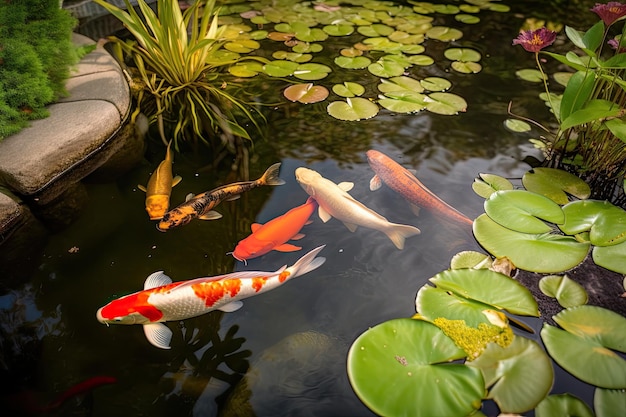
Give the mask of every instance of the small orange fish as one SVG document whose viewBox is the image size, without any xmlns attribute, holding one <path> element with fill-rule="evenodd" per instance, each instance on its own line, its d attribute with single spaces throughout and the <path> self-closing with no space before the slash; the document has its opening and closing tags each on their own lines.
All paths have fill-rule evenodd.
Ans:
<svg viewBox="0 0 626 417">
<path fill-rule="evenodd" d="M 245 181 L 228 184 L 200 194 L 195 196 L 191 194 L 188 195 L 186 201 L 175 208 L 165 213 L 157 226 L 158 230 L 163 231 L 189 223 L 192 219 L 197 218 L 204 220 L 213 220 L 221 218 L 223 216 L 212 209 L 224 200 L 229 201 L 238 199 L 241 193 L 263 185 L 281 185 L 285 183 L 278 175 L 281 163 L 276 163 L 269 167 L 259 179 L 252 181 Z"/>
<path fill-rule="evenodd" d="M 252 234 L 239 242 L 232 253 L 233 257 L 240 261 L 244 261 L 261 256 L 273 250 L 284 252 L 299 251 L 301 247 L 286 242 L 290 240 L 298 240 L 305 236 L 299 233 L 303 226 L 311 222 L 308 220 L 318 207 L 317 202 L 310 196 L 305 203 L 290 210 L 284 214 L 273 219 L 263 225 L 256 223 L 251 226 Z"/>
<path fill-rule="evenodd" d="M 437 215 L 443 215 L 448 219 L 462 225 L 470 226 L 473 224 L 472 220 L 443 201 L 424 185 L 408 170 L 381 152 L 374 150 L 369 150 L 366 154 L 370 165 L 375 173 L 374 177 L 370 180 L 370 189 L 373 191 L 379 189 L 383 182 L 392 189 L 400 194 L 411 204 L 416 213 L 419 207 L 423 207 Z"/>
<path fill-rule="evenodd" d="M 173 156 L 170 148 L 171 142 L 168 144 L 165 159 L 159 165 L 150 178 L 146 187 L 138 184 L 138 188 L 146 193 L 146 198 L 145 202 L 146 210 L 151 220 L 160 220 L 169 208 L 172 187 L 178 184 L 183 179 L 179 176 L 173 177 L 172 170 Z"/>
</svg>

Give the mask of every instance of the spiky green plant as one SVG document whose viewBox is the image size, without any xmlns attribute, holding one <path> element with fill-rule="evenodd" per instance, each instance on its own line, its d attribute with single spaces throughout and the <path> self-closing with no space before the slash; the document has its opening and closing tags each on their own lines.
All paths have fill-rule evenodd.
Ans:
<svg viewBox="0 0 626 417">
<path fill-rule="evenodd" d="M 222 144 L 232 151 L 237 137 L 251 139 L 239 118 L 249 121 L 258 129 L 262 115 L 242 99 L 228 92 L 229 84 L 225 82 L 222 71 L 228 66 L 243 59 L 259 59 L 254 57 L 243 58 L 226 54 L 220 49 L 227 40 L 227 25 L 219 25 L 215 0 L 198 0 L 183 12 L 176 1 L 158 0 L 156 13 L 142 0 L 138 0 L 139 13 L 125 0 L 127 11 L 110 4 L 103 0 L 93 0 L 122 22 L 135 39 L 123 40 L 116 37 L 109 38 L 123 53 L 132 58 L 135 66 L 132 70 L 138 99 L 137 115 L 142 105 L 151 106 L 145 102 L 148 98 L 154 101 L 154 109 L 148 116 L 150 120 L 158 123 L 160 135 L 164 143 L 168 142 L 164 124 L 169 121 L 172 125 L 171 134 L 177 148 L 180 140 L 201 140 L 208 144 L 210 139 L 219 138 Z"/>
</svg>

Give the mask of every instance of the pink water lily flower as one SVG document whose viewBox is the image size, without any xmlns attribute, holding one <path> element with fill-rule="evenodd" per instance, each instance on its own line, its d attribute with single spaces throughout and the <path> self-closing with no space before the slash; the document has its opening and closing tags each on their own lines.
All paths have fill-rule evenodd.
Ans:
<svg viewBox="0 0 626 417">
<path fill-rule="evenodd" d="M 626 5 L 618 2 L 610 2 L 603 4 L 597 3 L 591 10 L 599 16 L 607 26 L 611 25 L 618 19 L 626 15 Z"/>
<path fill-rule="evenodd" d="M 555 41 L 557 33 L 544 27 L 532 31 L 530 30 L 520 32 L 517 38 L 513 40 L 513 45 L 521 45 L 527 52 L 538 52 L 542 49 L 550 45 Z"/>
</svg>

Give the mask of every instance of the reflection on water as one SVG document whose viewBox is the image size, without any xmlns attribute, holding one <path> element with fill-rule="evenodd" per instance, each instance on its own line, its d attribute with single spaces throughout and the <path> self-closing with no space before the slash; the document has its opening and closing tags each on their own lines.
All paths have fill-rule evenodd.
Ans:
<svg viewBox="0 0 626 417">
<path fill-rule="evenodd" d="M 162 148 L 150 149 L 145 162 L 112 183 L 87 183 L 90 202 L 76 223 L 50 237 L 30 282 L 0 296 L 0 367 L 3 396 L 14 397 L 24 390 L 37 391 L 45 401 L 77 382 L 98 375 L 112 375 L 118 382 L 81 395 L 64 405 L 61 415 L 124 416 L 169 416 L 173 415 L 222 416 L 372 416 L 352 392 L 345 370 L 346 355 L 351 342 L 366 329 L 389 319 L 414 315 L 416 291 L 432 276 L 448 267 L 451 256 L 463 249 L 480 249 L 468 233 L 426 211 L 416 217 L 404 199 L 386 187 L 371 193 L 368 184 L 373 174 L 364 155 L 368 149 L 380 150 L 407 168 L 415 169 L 417 177 L 438 196 L 472 219 L 482 212 L 483 199 L 471 192 L 471 183 L 478 173 L 487 172 L 518 178 L 529 168 L 521 160 L 529 154 L 538 155 L 524 138 L 503 129 L 508 100 L 519 102 L 538 94 L 510 76 L 511 62 L 523 58 L 530 61 L 517 67 L 533 66 L 531 58 L 508 47 L 517 30 L 514 25 L 486 24 L 487 33 L 472 33 L 460 45 L 474 45 L 481 38 L 484 72 L 468 76 L 451 73 L 456 93 L 463 95 L 470 104 L 466 113 L 452 117 L 421 113 L 413 115 L 379 114 L 376 118 L 358 123 L 342 123 L 327 116 L 324 105 L 291 105 L 275 109 L 269 115 L 269 137 L 255 142 L 250 177 L 257 178 L 267 166 L 280 161 L 283 186 L 251 190 L 239 200 L 220 204 L 221 220 L 196 222 L 165 233 L 158 232 L 144 211 L 144 195 L 136 186 L 145 182 L 162 158 Z M 242 270 L 273 271 L 323 243 L 327 245 L 321 254 L 328 259 L 319 269 L 266 294 L 245 300 L 243 308 L 233 313 L 213 312 L 193 319 L 167 324 L 175 332 L 171 352 L 151 347 L 139 326 L 103 326 L 95 320 L 95 310 L 116 297 L 140 290 L 147 275 L 162 269 L 175 281 Z M 349 194 L 393 222 L 418 226 L 422 234 L 407 239 L 404 251 L 397 250 L 384 234 L 361 227 L 351 234 L 338 220 L 322 223 L 316 215 L 303 229 L 302 252 L 290 253 L 271 252 L 244 265 L 225 254 L 250 233 L 251 222 L 263 223 L 306 201 L 307 195 L 294 179 L 294 170 L 303 165 L 336 182 L 350 181 L 356 184 Z M 172 207 L 183 201 L 187 192 L 196 194 L 235 180 L 226 166 L 216 171 L 200 170 L 211 158 L 177 154 L 173 171 L 184 179 L 172 192 Z M 442 72 L 435 67 L 423 71 Z"/>
</svg>

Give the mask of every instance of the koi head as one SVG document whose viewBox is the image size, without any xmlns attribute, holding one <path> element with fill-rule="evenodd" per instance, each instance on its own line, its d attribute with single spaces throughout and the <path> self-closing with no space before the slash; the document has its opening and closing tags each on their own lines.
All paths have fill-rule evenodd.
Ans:
<svg viewBox="0 0 626 417">
<path fill-rule="evenodd" d="M 164 214 L 168 211 L 169 205 L 169 197 L 165 195 L 153 195 L 147 197 L 145 203 L 147 212 L 151 220 L 159 220 L 163 218 Z"/>
<path fill-rule="evenodd" d="M 99 322 L 107 325 L 112 324 L 122 324 L 126 325 L 139 324 L 146 324 L 158 321 L 162 318 L 163 314 L 148 302 L 148 295 L 144 291 L 139 293 L 131 294 L 112 301 L 99 309 L 96 313 L 96 317 Z"/>
<path fill-rule="evenodd" d="M 185 206 L 173 209 L 163 215 L 160 221 L 157 226 L 157 229 L 164 232 L 174 227 L 184 225 L 188 223 L 195 217 L 199 214 L 195 212 L 191 206 Z"/>
<path fill-rule="evenodd" d="M 296 179 L 301 186 L 309 195 L 314 196 L 314 189 L 311 185 L 318 179 L 322 178 L 321 174 L 316 171 L 304 167 L 300 167 L 295 170 L 295 175 Z"/>
</svg>

